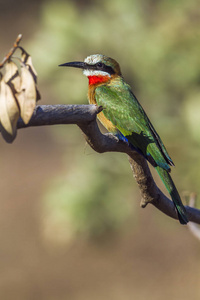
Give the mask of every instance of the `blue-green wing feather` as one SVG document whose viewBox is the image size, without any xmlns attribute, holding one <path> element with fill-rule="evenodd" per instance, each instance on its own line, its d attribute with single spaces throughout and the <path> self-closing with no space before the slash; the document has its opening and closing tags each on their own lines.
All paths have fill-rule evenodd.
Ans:
<svg viewBox="0 0 200 300">
<path fill-rule="evenodd" d="M 170 170 L 169 165 L 174 165 L 166 150 L 160 138 L 147 116 L 143 109 L 136 98 L 133 94 L 128 84 L 126 84 L 123 80 L 119 80 L 113 85 L 102 85 L 96 88 L 95 93 L 95 97 L 98 105 L 102 105 L 104 109 L 103 112 L 107 119 L 109 119 L 117 128 L 128 140 L 130 144 L 147 158 L 154 166 L 158 165 L 166 170 Z"/>
</svg>

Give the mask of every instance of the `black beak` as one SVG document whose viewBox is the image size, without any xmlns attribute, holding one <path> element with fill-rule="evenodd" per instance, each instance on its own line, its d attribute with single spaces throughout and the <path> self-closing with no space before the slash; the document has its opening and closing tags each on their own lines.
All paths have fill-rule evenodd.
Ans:
<svg viewBox="0 0 200 300">
<path fill-rule="evenodd" d="M 74 62 L 70 62 L 58 65 L 61 66 L 72 67 L 84 69 L 88 68 L 87 64 L 84 62 L 80 62 L 76 61 Z"/>
</svg>

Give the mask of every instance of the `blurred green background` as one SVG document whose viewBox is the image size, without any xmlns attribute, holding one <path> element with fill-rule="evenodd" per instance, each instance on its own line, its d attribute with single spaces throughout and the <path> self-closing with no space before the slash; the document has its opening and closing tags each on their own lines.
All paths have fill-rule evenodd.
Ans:
<svg viewBox="0 0 200 300">
<path fill-rule="evenodd" d="M 139 299 L 165 299 L 190 299 L 195 300 L 200 298 L 200 243 L 191 235 L 186 226 L 180 226 L 178 222 L 169 218 L 150 206 L 145 209 L 139 208 L 140 194 L 132 176 L 126 155 L 113 153 L 97 154 L 87 146 L 79 129 L 75 126 L 57 126 L 19 130 L 16 141 L 11 145 L 7 145 L 1 138 L 0 143 L 1 188 L 0 209 L 0 299 L 60 300 Z M 87 80 L 80 70 L 58 68 L 59 64 L 74 60 L 83 60 L 87 55 L 99 53 L 113 57 L 120 63 L 123 75 L 142 104 L 163 140 L 176 165 L 171 174 L 182 196 L 192 191 L 200 193 L 199 181 L 200 175 L 200 18 L 199 1 L 173 0 L 154 0 L 50 1 L 0 0 L 0 51 L 2 60 L 19 33 L 23 34 L 22 46 L 31 54 L 39 79 L 39 89 L 43 98 L 39 104 L 78 104 L 87 103 Z M 158 175 L 153 172 L 158 185 L 163 188 Z"/>
</svg>

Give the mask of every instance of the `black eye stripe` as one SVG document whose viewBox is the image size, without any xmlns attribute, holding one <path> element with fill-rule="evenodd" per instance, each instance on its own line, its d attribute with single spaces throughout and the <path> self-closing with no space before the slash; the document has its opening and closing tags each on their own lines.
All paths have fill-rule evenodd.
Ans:
<svg viewBox="0 0 200 300">
<path fill-rule="evenodd" d="M 90 64 L 86 64 L 86 68 L 87 68 L 91 70 L 97 70 L 106 72 L 110 74 L 111 75 L 115 73 L 115 72 L 111 66 L 108 66 L 103 63 L 99 62 L 97 63 L 92 65 Z"/>
<path fill-rule="evenodd" d="M 104 71 L 110 74 L 111 75 L 115 73 L 112 67 L 110 66 L 108 66 L 103 63 L 99 62 L 100 63 L 95 64 L 96 69 L 99 70 Z"/>
<path fill-rule="evenodd" d="M 102 63 L 100 62 L 96 64 L 97 68 L 102 68 L 106 66 Z"/>
</svg>

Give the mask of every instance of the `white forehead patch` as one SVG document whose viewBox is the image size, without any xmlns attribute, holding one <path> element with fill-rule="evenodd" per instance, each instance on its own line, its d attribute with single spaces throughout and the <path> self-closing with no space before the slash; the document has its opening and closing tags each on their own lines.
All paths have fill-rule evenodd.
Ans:
<svg viewBox="0 0 200 300">
<path fill-rule="evenodd" d="M 85 63 L 90 64 L 95 64 L 101 61 L 103 56 L 99 54 L 94 54 L 96 55 L 91 55 L 87 57 L 84 61 Z"/>
</svg>

